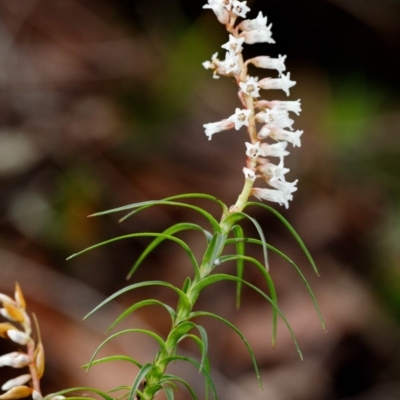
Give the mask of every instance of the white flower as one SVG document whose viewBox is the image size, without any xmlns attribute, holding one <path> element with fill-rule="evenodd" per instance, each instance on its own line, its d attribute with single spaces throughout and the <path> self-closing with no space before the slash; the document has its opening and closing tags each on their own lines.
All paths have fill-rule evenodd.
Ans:
<svg viewBox="0 0 400 400">
<path fill-rule="evenodd" d="M 253 181 L 256 179 L 256 176 L 254 171 L 248 168 L 244 167 L 243 170 L 244 176 L 245 174 L 245 179 L 249 179 Z"/>
<path fill-rule="evenodd" d="M 43 396 L 38 392 L 34 390 L 33 389 L 32 395 L 32 399 L 35 400 L 42 400 L 43 398 Z"/>
<path fill-rule="evenodd" d="M 211 140 L 213 134 L 226 130 L 232 129 L 235 125 L 234 122 L 225 119 L 220 121 L 211 123 L 204 124 L 203 126 L 205 129 L 205 133 L 209 140 Z"/>
<path fill-rule="evenodd" d="M 275 109 L 271 109 L 256 114 L 256 120 L 262 123 L 266 123 L 266 128 L 271 130 L 277 128 L 291 128 L 294 122 L 290 117 L 289 119 L 289 113 L 286 111 L 280 111 Z M 261 133 L 260 137 L 263 137 L 263 133 Z M 263 131 L 264 127 L 260 130 Z"/>
<path fill-rule="evenodd" d="M 258 139 L 263 139 L 267 138 L 270 134 L 271 130 L 268 124 L 266 124 L 260 129 L 257 135 Z"/>
<path fill-rule="evenodd" d="M 225 60 L 221 63 L 227 74 L 228 74 L 232 73 L 236 75 L 240 74 L 241 70 L 240 66 L 239 65 L 239 57 L 235 54 L 228 52 L 226 54 Z"/>
<path fill-rule="evenodd" d="M 24 367 L 28 365 L 30 361 L 30 359 L 27 354 L 22 353 L 18 352 L 13 352 L 4 355 L 0 357 L 0 367 L 3 366 L 9 366 L 15 368 L 20 368 Z"/>
<path fill-rule="evenodd" d="M 236 108 L 235 113 L 227 119 L 230 121 L 234 122 L 235 128 L 237 130 L 238 130 L 243 126 L 249 126 L 249 117 L 251 113 L 251 110 L 243 109 Z"/>
<path fill-rule="evenodd" d="M 24 345 L 28 344 L 32 339 L 31 340 L 30 336 L 23 332 L 18 330 L 8 330 L 7 333 L 8 337 L 14 342 L 19 344 Z"/>
<path fill-rule="evenodd" d="M 259 82 L 259 86 L 263 89 L 281 89 L 285 92 L 288 97 L 289 95 L 289 89 L 294 86 L 296 82 L 290 80 L 290 73 L 287 73 L 287 75 L 282 74 L 280 78 L 265 78 L 260 81 Z"/>
<path fill-rule="evenodd" d="M 272 58 L 268 56 L 260 56 L 250 59 L 249 62 L 258 68 L 271 69 L 277 70 L 280 74 L 284 71 L 286 70 L 285 62 L 286 56 L 279 55 L 278 58 Z"/>
<path fill-rule="evenodd" d="M 212 9 L 220 23 L 224 24 L 228 24 L 230 16 L 228 11 L 224 4 L 224 0 L 208 0 L 208 4 L 204 5 L 203 8 L 206 9 Z"/>
<path fill-rule="evenodd" d="M 243 38 L 244 38 L 244 42 L 247 44 L 262 43 L 270 43 L 272 44 L 276 42 L 272 39 L 272 34 L 270 30 L 268 29 L 257 29 L 259 30 L 245 31 L 241 32 L 239 36 Z"/>
<path fill-rule="evenodd" d="M 293 182 L 287 182 L 283 180 L 281 180 L 276 177 L 272 177 L 268 182 L 269 185 L 281 191 L 286 195 L 290 195 L 297 190 L 296 183 L 297 185 L 298 179 Z"/>
<path fill-rule="evenodd" d="M 253 77 L 248 77 L 246 81 L 247 82 L 239 82 L 239 85 L 242 91 L 246 94 L 254 98 L 259 97 L 259 88 L 257 80 Z"/>
<path fill-rule="evenodd" d="M 254 188 L 251 190 L 251 194 L 258 198 L 260 200 L 265 200 L 279 203 L 280 205 L 284 204 L 287 209 L 289 206 L 287 201 L 292 200 L 292 196 L 290 194 L 289 196 L 279 190 L 263 188 Z"/>
<path fill-rule="evenodd" d="M 273 177 L 275 177 L 281 180 L 285 180 L 284 174 L 285 175 L 288 171 L 289 173 L 290 169 L 284 167 L 283 162 L 283 158 L 281 158 L 279 164 L 277 165 L 271 163 L 264 159 L 258 159 L 260 160 L 258 161 L 263 160 L 262 162 L 263 162 L 258 168 L 259 171 L 266 177 L 270 179 Z"/>
<path fill-rule="evenodd" d="M 283 111 L 294 112 L 297 116 L 301 112 L 301 108 L 300 99 L 299 100 L 293 101 L 277 101 L 279 100 L 272 101 L 268 101 L 264 100 L 257 103 L 258 106 L 266 107 L 279 111 Z"/>
<path fill-rule="evenodd" d="M 301 146 L 301 142 L 300 137 L 303 133 L 303 131 L 301 130 L 293 131 L 289 131 L 279 128 L 271 130 L 269 136 L 275 140 L 284 141 L 292 143 L 294 147 L 299 147 Z"/>
<path fill-rule="evenodd" d="M 262 143 L 261 146 L 261 155 L 265 157 L 271 156 L 274 157 L 279 157 L 281 158 L 289 154 L 289 152 L 285 150 L 287 146 L 287 142 L 282 141 L 284 142 L 273 143 L 275 144 Z"/>
<path fill-rule="evenodd" d="M 233 35 L 229 34 L 229 41 L 223 45 L 221 47 L 225 49 L 229 52 L 236 54 L 240 53 L 242 51 L 243 47 L 242 45 L 244 41 L 244 38 L 235 38 Z"/>
<path fill-rule="evenodd" d="M 265 29 L 269 29 L 273 26 L 272 25 L 271 23 L 269 27 L 267 27 L 267 17 L 264 17 L 261 11 L 260 11 L 256 19 L 242 21 L 238 26 L 239 29 L 243 31 L 260 30 Z"/>
<path fill-rule="evenodd" d="M 25 374 L 16 378 L 8 380 L 7 382 L 3 384 L 1 388 L 3 391 L 7 391 L 13 388 L 14 387 L 23 385 L 28 382 L 31 378 L 31 375 L 29 374 Z"/>
<path fill-rule="evenodd" d="M 247 4 L 247 1 L 239 2 L 241 1 L 235 0 L 234 0 L 232 4 L 232 11 L 238 16 L 245 18 L 248 11 L 249 13 L 250 9 L 246 4 Z"/>
<path fill-rule="evenodd" d="M 258 157 L 261 153 L 260 142 L 257 142 L 254 144 L 246 142 L 245 141 L 246 149 L 246 155 L 251 158 L 254 159 Z"/>
</svg>

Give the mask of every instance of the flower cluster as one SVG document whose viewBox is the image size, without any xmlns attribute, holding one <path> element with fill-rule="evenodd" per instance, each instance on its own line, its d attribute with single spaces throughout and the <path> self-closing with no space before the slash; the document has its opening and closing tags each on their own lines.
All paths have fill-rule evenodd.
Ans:
<svg viewBox="0 0 400 400">
<path fill-rule="evenodd" d="M 25 373 L 4 383 L 0 388 L 6 392 L 0 395 L 0 399 L 17 399 L 31 396 L 35 400 L 41 400 L 39 381 L 43 374 L 45 362 L 43 345 L 40 340 L 36 343 L 32 337 L 32 330 L 31 321 L 26 311 L 26 303 L 20 287 L 17 282 L 15 289 L 14 299 L 4 294 L 0 293 L 0 301 L 3 305 L 0 309 L 0 315 L 10 322 L 0 322 L 0 338 L 8 339 L 20 346 L 26 347 L 25 351 L 20 350 L 5 354 L 0 356 L 0 368 L 5 366 L 18 369 L 25 368 L 29 368 L 29 373 Z M 14 324 L 19 324 L 21 329 L 17 328 Z"/>
<path fill-rule="evenodd" d="M 260 12 L 256 19 L 245 19 L 237 24 L 237 17 L 245 18 L 250 10 L 245 1 L 229 0 L 208 0 L 207 4 L 202 7 L 212 9 L 220 22 L 225 25 L 229 35 L 229 41 L 221 46 L 225 51 L 225 59 L 220 60 L 216 52 L 210 60 L 203 63 L 204 67 L 213 71 L 213 77 L 226 76 L 235 78 L 239 89 L 239 98 L 244 108 L 236 108 L 235 113 L 229 117 L 220 121 L 204 124 L 205 132 L 210 141 L 215 133 L 231 129 L 239 130 L 242 126 L 246 126 L 249 134 L 250 142 L 246 142 L 246 166 L 243 170 L 246 180 L 254 181 L 258 178 L 263 178 L 270 188 L 252 188 L 249 193 L 260 199 L 276 202 L 288 208 L 288 203 L 293 197 L 292 193 L 296 191 L 297 180 L 293 182 L 287 182 L 284 175 L 290 170 L 284 167 L 284 157 L 289 154 L 287 147 L 289 142 L 293 147 L 301 145 L 300 138 L 303 132 L 299 130 L 294 131 L 292 127 L 294 121 L 290 117 L 290 113 L 300 114 L 301 109 L 300 100 L 294 101 L 270 101 L 260 99 L 260 91 L 270 89 L 283 90 L 289 97 L 289 89 L 297 83 L 290 79 L 290 73 L 284 74 L 286 56 L 280 55 L 276 58 L 265 56 L 258 56 L 244 61 L 242 54 L 243 44 L 266 43 L 274 43 L 271 31 L 272 24 L 267 25 L 267 18 Z M 263 69 L 275 70 L 279 73 L 277 78 L 267 77 L 262 79 L 248 74 L 248 65 Z M 278 162 L 272 162 L 271 159 L 278 159 Z"/>
</svg>

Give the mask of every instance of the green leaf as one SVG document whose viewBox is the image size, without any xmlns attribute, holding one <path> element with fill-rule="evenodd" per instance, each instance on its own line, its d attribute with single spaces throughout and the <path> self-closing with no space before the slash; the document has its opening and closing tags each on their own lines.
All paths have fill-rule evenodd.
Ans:
<svg viewBox="0 0 400 400">
<path fill-rule="evenodd" d="M 140 385 L 145 378 L 147 373 L 149 373 L 154 367 L 151 363 L 147 363 L 141 369 L 136 377 L 129 394 L 129 400 L 134 400 L 134 396 L 136 395 L 139 390 Z"/>
<path fill-rule="evenodd" d="M 161 286 L 169 288 L 176 292 L 178 294 L 183 306 L 191 309 L 191 304 L 186 294 L 179 289 L 169 283 L 162 281 L 146 281 L 127 286 L 116 292 L 110 296 L 98 305 L 90 312 L 83 318 L 86 319 L 89 317 L 99 309 L 121 295 L 138 288 L 149 286 Z"/>
<path fill-rule="evenodd" d="M 243 240 L 237 240 L 234 242 L 236 247 L 236 251 L 238 255 L 245 255 L 245 246 Z M 243 278 L 244 266 L 244 260 L 241 258 L 237 258 L 237 274 L 238 278 Z M 240 307 L 242 284 L 241 282 L 238 282 L 236 288 L 236 308 L 239 309 Z M 236 238 L 239 239 L 243 239 L 244 235 L 242 227 L 238 225 L 234 225 L 232 229 Z"/>
<path fill-rule="evenodd" d="M 173 324 L 176 317 L 176 312 L 170 306 L 159 301 L 155 299 L 147 299 L 149 300 L 144 300 L 136 303 L 131 306 L 122 312 L 117 318 L 110 326 L 107 330 L 107 332 L 111 331 L 116 325 L 129 315 L 138 309 L 142 307 L 154 305 L 158 305 L 166 309 L 171 317 L 172 323 Z"/>
<path fill-rule="evenodd" d="M 245 280 L 238 278 L 238 277 L 225 274 L 213 274 L 215 275 L 208 276 L 204 278 L 199 282 L 195 286 L 197 291 L 202 291 L 206 287 L 214 283 L 225 280 L 237 282 L 239 279 L 244 284 L 248 286 L 258 293 L 272 305 L 276 310 L 288 329 L 301 360 L 304 360 L 298 344 L 297 340 L 291 327 L 289 323 L 284 315 L 278 307 L 274 303 L 272 299 L 261 290 L 255 286 Z"/>
<path fill-rule="evenodd" d="M 85 392 L 92 392 L 102 397 L 103 399 L 108 400 L 113 400 L 113 398 L 109 396 L 104 392 L 100 390 L 94 388 L 88 387 L 73 387 L 75 388 L 71 388 L 59 391 L 55 393 L 50 394 L 44 397 L 44 399 L 50 399 L 56 396 L 68 394 L 72 392 L 84 391 Z M 82 397 L 68 397 L 68 399 L 74 399 L 78 400 L 83 399 L 91 399 L 90 397 L 86 396 Z"/>
<path fill-rule="evenodd" d="M 167 400 L 174 400 L 174 392 L 172 388 L 168 386 L 163 386 L 163 389 L 165 393 L 166 397 Z"/>
<path fill-rule="evenodd" d="M 135 328 L 133 329 L 127 329 L 116 333 L 107 338 L 98 346 L 93 355 L 91 359 L 87 365 L 87 372 L 88 372 L 92 365 L 94 361 L 94 359 L 98 353 L 108 342 L 121 335 L 129 333 L 142 333 L 151 337 L 155 339 L 159 344 L 162 352 L 167 353 L 167 349 L 165 345 L 165 343 L 162 338 L 153 332 L 145 329 Z"/>
<path fill-rule="evenodd" d="M 188 334 L 183 337 L 182 337 L 180 341 L 184 339 L 185 337 L 189 337 L 196 341 L 196 342 L 199 346 L 201 353 L 200 373 L 207 359 L 208 349 L 208 338 L 206 330 L 202 326 L 189 321 L 187 321 L 182 324 L 187 324 L 196 329 L 199 331 L 201 339 L 200 339 L 196 336 Z M 199 341 L 198 343 L 196 339 L 200 340 Z"/>
<path fill-rule="evenodd" d="M 203 316 L 206 316 L 214 318 L 222 322 L 228 326 L 237 333 L 245 345 L 250 355 L 260 387 L 262 388 L 262 383 L 255 356 L 250 345 L 243 334 L 242 333 L 236 326 L 224 318 L 213 313 L 200 311 L 198 312 L 192 312 L 189 317 L 190 319 Z"/>
<path fill-rule="evenodd" d="M 166 358 L 168 362 L 180 360 L 181 361 L 186 361 L 192 364 L 200 370 L 200 365 L 197 361 L 190 357 L 177 355 L 171 355 Z M 204 376 L 208 384 L 212 391 L 214 399 L 217 400 L 218 398 L 215 386 L 209 373 L 203 368 L 201 372 Z"/>
<path fill-rule="evenodd" d="M 312 257 L 304 243 L 300 237 L 290 223 L 277 211 L 273 208 L 267 205 L 262 203 L 253 202 L 249 202 L 247 203 L 246 203 L 245 207 L 250 206 L 258 206 L 263 208 L 271 212 L 280 219 L 280 220 L 286 227 L 291 233 L 300 246 L 317 275 L 319 276 L 319 273 L 316 265 Z"/>
<path fill-rule="evenodd" d="M 90 217 L 99 216 L 117 212 L 128 211 L 126 210 L 135 209 L 120 219 L 121 222 L 133 215 L 141 211 L 153 206 L 164 205 L 187 208 L 191 209 L 196 211 L 205 217 L 212 226 L 214 231 L 219 231 L 220 229 L 219 224 L 215 218 L 209 213 L 199 207 L 184 203 L 180 202 L 173 201 L 167 200 L 162 200 L 148 201 L 142 202 L 120 207 L 115 209 L 100 212 L 90 215 Z"/>
<path fill-rule="evenodd" d="M 211 241 L 212 235 L 197 224 L 187 223 L 178 223 L 169 228 L 164 231 L 150 243 L 142 253 L 129 272 L 126 279 L 130 279 L 134 273 L 146 257 L 161 243 L 169 237 L 173 236 L 174 234 L 184 230 L 196 230 L 200 231 L 204 233 L 207 241 Z M 191 250 L 188 247 L 184 249 L 187 252 Z M 194 258 L 193 252 L 192 254 L 193 258 Z"/>
<path fill-rule="evenodd" d="M 142 368 L 142 366 L 139 362 L 132 358 L 128 356 L 124 355 L 112 355 L 114 356 L 110 356 L 95 360 L 91 361 L 91 366 L 93 366 L 104 363 L 112 361 L 126 361 L 131 363 L 135 365 L 140 368 Z M 84 368 L 88 369 L 90 367 L 90 363 L 88 363 L 84 365 L 80 368 Z"/>
<path fill-rule="evenodd" d="M 188 255 L 191 261 L 194 268 L 195 276 L 199 276 L 199 267 L 196 259 L 194 255 L 188 245 L 182 240 L 170 235 L 166 235 L 162 233 L 149 233 L 138 233 L 125 235 L 110 239 L 106 241 L 96 244 L 85 249 L 68 257 L 67 260 L 69 260 L 77 256 L 86 252 L 105 245 L 121 240 L 133 238 L 138 237 L 162 237 L 163 240 L 167 239 L 175 242 L 179 244 L 185 251 Z"/>
<path fill-rule="evenodd" d="M 277 334 L 277 320 L 278 312 L 277 314 L 278 304 L 276 290 L 272 279 L 270 275 L 262 264 L 257 260 L 255 258 L 243 255 L 227 255 L 219 258 L 221 263 L 233 260 L 241 259 L 244 261 L 248 261 L 252 263 L 257 267 L 264 277 L 268 285 L 270 292 L 272 301 L 274 306 L 272 310 L 273 314 L 273 326 L 272 343 L 272 347 L 275 347 Z M 242 280 L 242 277 L 238 276 L 238 278 Z"/>
<path fill-rule="evenodd" d="M 273 246 L 268 244 L 269 249 L 274 252 L 290 264 L 294 268 L 301 278 L 307 289 L 315 307 L 323 329 L 325 332 L 327 331 L 325 322 L 322 315 L 321 311 L 315 296 L 312 290 L 310 285 L 304 275 L 301 271 L 297 264 L 282 252 Z M 241 238 L 237 239 L 228 239 L 227 244 L 235 243 L 235 240 L 238 240 L 246 242 L 260 245 L 262 244 L 260 240 L 249 238 Z"/>
<path fill-rule="evenodd" d="M 181 378 L 175 375 L 168 374 L 164 374 L 161 380 L 160 379 L 160 383 L 172 381 L 175 381 L 182 384 L 182 385 L 186 387 L 186 388 L 189 392 L 193 400 L 197 400 L 197 397 L 195 393 L 188 382 Z"/>
<path fill-rule="evenodd" d="M 268 265 L 267 250 L 267 243 L 265 239 L 263 231 L 260 225 L 257 220 L 251 217 L 247 214 L 242 212 L 238 212 L 234 213 L 237 214 L 243 217 L 248 219 L 253 223 L 263 244 L 262 249 L 263 247 L 263 252 L 265 267 L 268 271 L 269 267 Z"/>
</svg>

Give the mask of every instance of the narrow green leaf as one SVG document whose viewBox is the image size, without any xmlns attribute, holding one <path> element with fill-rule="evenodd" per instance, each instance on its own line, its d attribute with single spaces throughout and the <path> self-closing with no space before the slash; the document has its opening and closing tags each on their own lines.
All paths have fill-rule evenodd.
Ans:
<svg viewBox="0 0 400 400">
<path fill-rule="evenodd" d="M 199 275 L 199 267 L 196 259 L 189 246 L 182 240 L 170 235 L 166 235 L 162 233 L 151 233 L 145 232 L 147 233 L 142 233 L 130 234 L 121 236 L 107 240 L 97 244 L 91 246 L 83 250 L 68 257 L 67 260 L 69 260 L 77 256 L 94 249 L 117 241 L 122 240 L 129 239 L 137 237 L 162 237 L 163 240 L 167 239 L 175 242 L 179 244 L 185 251 L 189 257 L 194 268 L 195 276 L 198 277 Z M 131 271 L 130 273 L 129 277 L 131 275 Z"/>
<path fill-rule="evenodd" d="M 142 307 L 154 305 L 158 305 L 166 309 L 170 315 L 172 324 L 173 324 L 176 317 L 176 312 L 170 306 L 159 301 L 155 299 L 147 299 L 149 300 L 144 300 L 136 303 L 129 307 L 120 314 L 107 330 L 107 332 L 111 331 L 116 325 L 129 315 Z"/>
<path fill-rule="evenodd" d="M 191 326 L 199 331 L 201 339 L 200 339 L 196 336 L 192 335 L 189 334 L 184 336 L 181 340 L 185 337 L 189 337 L 196 341 L 196 342 L 199 346 L 200 352 L 201 350 L 201 357 L 200 370 L 203 369 L 204 363 L 206 362 L 208 353 L 208 338 L 206 330 L 200 325 L 194 323 L 190 321 L 187 321 L 183 324 L 190 324 Z M 198 338 L 199 342 L 197 342 L 196 338 L 197 340 Z"/>
<path fill-rule="evenodd" d="M 184 306 L 190 308 L 191 304 L 186 294 L 179 289 L 169 283 L 162 281 L 146 281 L 127 286 L 116 292 L 110 296 L 98 305 L 83 318 L 86 319 L 89 317 L 99 309 L 121 295 L 138 288 L 149 286 L 161 286 L 166 287 L 171 289 L 177 293 L 181 301 Z"/>
<path fill-rule="evenodd" d="M 132 387 L 129 394 L 129 400 L 134 400 L 135 395 L 136 395 L 139 390 L 140 385 L 145 378 L 147 373 L 148 373 L 154 368 L 152 364 L 148 363 L 146 363 L 139 372 L 135 379 L 135 380 L 132 385 Z"/>
<path fill-rule="evenodd" d="M 243 255 L 227 255 L 219 258 L 221 263 L 233 260 L 241 259 L 244 261 L 248 261 L 254 264 L 259 270 L 264 277 L 268 285 L 270 292 L 271 297 L 274 307 L 272 308 L 273 318 L 272 347 L 275 347 L 276 343 L 277 331 L 277 318 L 278 314 L 277 311 L 278 307 L 278 303 L 276 291 L 275 286 L 272 279 L 270 275 L 263 265 L 257 260 L 255 258 Z M 242 279 L 242 276 L 237 278 Z"/>
<path fill-rule="evenodd" d="M 306 287 L 309 294 L 313 302 L 314 306 L 316 310 L 321 324 L 324 331 L 327 331 L 325 322 L 321 311 L 315 296 L 312 290 L 310 285 L 302 272 L 295 262 L 292 260 L 282 252 L 273 246 L 268 244 L 268 249 L 274 252 L 290 264 L 294 268 L 301 278 Z M 248 238 L 241 238 L 239 240 L 255 244 L 262 245 L 261 241 L 256 239 Z M 227 244 L 234 243 L 236 239 L 228 239 Z"/>
<path fill-rule="evenodd" d="M 108 342 L 121 335 L 129 333 L 142 333 L 149 336 L 153 338 L 157 341 L 160 346 L 161 350 L 165 353 L 167 353 L 167 349 L 165 345 L 165 343 L 162 338 L 153 332 L 145 329 L 135 328 L 131 329 L 127 329 L 116 333 L 105 339 L 97 348 L 92 356 L 92 357 L 87 366 L 87 372 L 88 372 L 92 365 L 94 361 L 94 359 L 98 353 Z"/>
<path fill-rule="evenodd" d="M 240 309 L 241 296 L 242 288 L 242 283 L 238 282 L 236 286 L 236 309 Z M 243 240 L 237 240 L 235 243 L 237 255 L 245 255 L 245 245 Z M 243 278 L 244 266 L 244 261 L 242 258 L 238 258 L 237 263 L 237 274 L 238 278 Z M 243 239 L 244 235 L 242 227 L 238 225 L 234 225 L 232 229 L 236 238 L 239 239 Z"/>
<path fill-rule="evenodd" d="M 312 257 L 304 243 L 300 237 L 290 223 L 277 211 L 273 208 L 267 205 L 262 203 L 252 202 L 248 202 L 245 207 L 252 206 L 258 206 L 263 208 L 271 212 L 280 219 L 280 220 L 286 227 L 291 233 L 300 246 L 309 261 L 315 272 L 319 277 L 319 273 L 316 265 Z"/>
<path fill-rule="evenodd" d="M 120 219 L 121 222 L 133 215 L 141 211 L 153 206 L 164 205 L 187 208 L 191 209 L 198 212 L 205 217 L 213 228 L 214 231 L 218 231 L 220 229 L 219 224 L 215 218 L 212 215 L 201 208 L 193 205 L 180 202 L 165 200 L 158 200 L 154 201 L 147 201 L 130 205 L 124 206 L 114 209 L 96 213 L 89 216 L 91 217 L 104 215 L 112 213 L 125 211 L 135 209 Z"/>
<path fill-rule="evenodd" d="M 112 355 L 114 356 L 110 356 L 95 360 L 92 361 L 91 366 L 93 366 L 104 363 L 112 361 L 126 361 L 131 363 L 135 365 L 140 368 L 142 368 L 142 366 L 139 362 L 132 358 L 128 356 L 124 355 Z M 88 363 L 80 367 L 85 369 L 89 368 L 90 364 L 91 363 Z"/>
<path fill-rule="evenodd" d="M 296 338 L 292 329 L 289 323 L 284 315 L 278 307 L 274 303 L 272 299 L 261 290 L 255 286 L 245 280 L 239 278 L 238 277 L 225 274 L 214 274 L 204 278 L 199 282 L 195 285 L 196 289 L 200 292 L 206 287 L 217 282 L 225 280 L 237 282 L 240 279 L 242 282 L 244 284 L 251 288 L 258 293 L 265 299 L 274 307 L 281 318 L 287 327 L 291 336 L 297 351 L 302 361 L 303 357 Z"/>
<path fill-rule="evenodd" d="M 211 241 L 212 235 L 197 224 L 187 223 L 178 223 L 169 228 L 164 231 L 150 243 L 142 253 L 129 272 L 126 279 L 130 279 L 134 273 L 146 257 L 160 244 L 169 237 L 172 236 L 181 231 L 188 230 L 195 230 L 203 232 L 205 234 L 207 242 Z M 187 249 L 184 250 L 187 251 Z"/>
<path fill-rule="evenodd" d="M 171 381 L 175 381 L 182 384 L 182 385 L 186 387 L 186 388 L 190 394 L 193 400 L 198 400 L 196 395 L 194 391 L 191 387 L 189 383 L 183 379 L 175 375 L 168 374 L 164 374 L 161 380 L 160 379 L 160 383 Z"/>
<path fill-rule="evenodd" d="M 174 400 L 174 392 L 172 388 L 168 386 L 163 386 L 163 389 L 165 393 L 166 397 L 167 400 Z"/>
<path fill-rule="evenodd" d="M 186 361 L 192 364 L 197 368 L 200 369 L 200 365 L 197 361 L 190 357 L 177 355 L 172 355 L 166 358 L 168 362 L 181 360 L 179 361 Z M 215 387 L 215 386 L 209 373 L 203 368 L 201 371 L 208 383 L 211 389 L 213 394 L 213 398 L 216 400 L 218 399 L 217 393 Z"/>
<path fill-rule="evenodd" d="M 208 312 L 198 311 L 200 312 L 192 312 L 189 317 L 190 319 L 203 316 L 210 317 L 217 319 L 225 324 L 237 333 L 245 345 L 250 355 L 260 387 L 262 388 L 262 383 L 257 363 L 254 354 L 250 345 L 240 330 L 233 324 L 227 320 L 220 316 L 216 314 Z"/>
<path fill-rule="evenodd" d="M 263 247 L 262 245 L 264 259 L 265 267 L 268 271 L 269 267 L 268 265 L 267 248 L 267 243 L 265 239 L 263 231 L 260 225 L 257 220 L 251 217 L 247 214 L 242 212 L 237 212 L 236 214 L 243 216 L 243 218 L 247 218 L 248 219 L 253 223 L 263 244 Z"/>
</svg>

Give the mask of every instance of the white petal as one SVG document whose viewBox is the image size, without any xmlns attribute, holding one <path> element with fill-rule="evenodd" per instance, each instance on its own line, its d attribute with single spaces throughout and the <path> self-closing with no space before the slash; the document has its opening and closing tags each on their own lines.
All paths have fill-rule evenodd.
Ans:
<svg viewBox="0 0 400 400">
<path fill-rule="evenodd" d="M 29 374 L 25 374 L 16 378 L 9 380 L 3 384 L 1 388 L 3 391 L 7 391 L 16 386 L 20 386 L 25 384 L 26 383 L 31 379 L 31 375 Z"/>
</svg>

